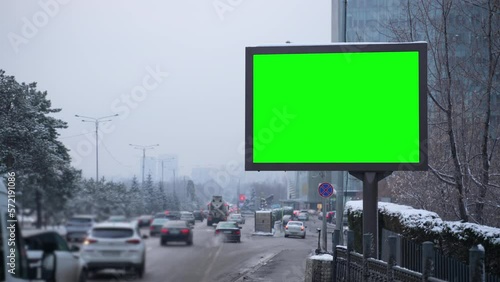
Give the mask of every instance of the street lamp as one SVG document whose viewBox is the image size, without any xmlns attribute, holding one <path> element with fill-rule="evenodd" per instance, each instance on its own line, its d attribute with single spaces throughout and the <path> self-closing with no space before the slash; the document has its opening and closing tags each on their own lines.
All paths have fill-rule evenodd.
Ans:
<svg viewBox="0 0 500 282">
<path fill-rule="evenodd" d="M 98 169 L 98 133 L 99 123 L 111 121 L 111 119 L 105 120 L 102 119 L 108 118 L 115 117 L 119 115 L 117 114 L 114 115 L 106 116 L 98 118 L 91 117 L 78 115 L 75 115 L 75 117 L 84 118 L 82 121 L 83 122 L 93 122 L 95 123 L 96 133 L 96 184 L 99 180 Z"/>
<path fill-rule="evenodd" d="M 142 173 L 142 183 L 144 183 L 144 179 L 145 163 L 145 151 L 148 149 L 154 149 L 154 147 L 159 146 L 159 144 L 149 145 L 146 146 L 142 145 L 129 144 L 129 145 L 134 147 L 135 149 L 139 149 L 143 151 L 143 156 Z"/>
</svg>

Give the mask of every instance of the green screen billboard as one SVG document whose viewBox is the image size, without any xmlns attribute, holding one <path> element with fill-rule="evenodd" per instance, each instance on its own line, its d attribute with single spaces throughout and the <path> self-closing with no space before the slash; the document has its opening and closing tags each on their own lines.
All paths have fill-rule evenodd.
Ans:
<svg viewBox="0 0 500 282">
<path fill-rule="evenodd" d="M 426 170 L 427 166 L 427 100 L 426 96 L 427 78 L 427 44 L 423 42 L 409 43 L 338 44 L 315 46 L 267 46 L 246 48 L 246 89 L 245 138 L 246 170 L 334 170 L 369 171 Z"/>
</svg>

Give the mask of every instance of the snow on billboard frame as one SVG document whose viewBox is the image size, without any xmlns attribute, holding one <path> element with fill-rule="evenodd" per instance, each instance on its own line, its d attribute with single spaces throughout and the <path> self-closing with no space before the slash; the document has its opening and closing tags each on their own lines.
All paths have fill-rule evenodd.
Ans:
<svg viewBox="0 0 500 282">
<path fill-rule="evenodd" d="M 406 43 L 336 43 L 328 45 L 285 45 L 246 47 L 245 102 L 245 171 L 326 171 L 423 171 L 428 169 L 427 133 L 427 42 L 408 42 Z M 363 85 L 380 90 L 391 86 L 392 95 L 396 93 L 408 92 L 413 94 L 408 100 L 401 99 L 406 95 L 390 96 L 388 100 L 379 97 L 365 102 L 362 108 L 358 107 L 360 102 L 357 98 L 369 98 L 364 92 L 355 93 L 358 97 L 353 99 L 346 95 L 327 95 L 357 103 L 338 104 L 350 110 L 359 109 L 355 114 L 360 114 L 367 109 L 376 110 L 374 106 L 392 110 L 385 123 L 375 124 L 381 119 L 377 115 L 366 116 L 362 119 L 364 126 L 363 130 L 353 130 L 352 122 L 346 127 L 352 131 L 336 132 L 318 121 L 326 117 L 320 113 L 332 113 L 331 106 L 321 101 L 314 101 L 305 95 L 294 97 L 296 86 L 309 87 L 315 84 L 297 84 L 306 73 L 295 68 L 320 64 L 323 64 L 336 61 L 357 62 L 353 69 L 344 73 L 348 75 L 356 70 L 356 78 L 350 77 L 345 87 L 353 88 Z M 389 139 L 383 135 L 394 130 L 404 130 L 409 119 L 410 129 L 405 132 L 407 150 L 404 154 L 392 151 L 392 159 L 364 159 L 363 153 L 377 151 L 371 140 L 380 140 L 377 145 L 386 143 L 386 149 L 399 142 L 398 131 Z M 305 146 L 313 140 L 333 140 L 348 136 L 344 133 L 371 138 L 364 143 L 360 143 L 362 138 L 346 139 L 343 144 L 355 144 L 349 148 L 340 148 L 332 153 L 332 144 L 328 143 L 324 146 Z M 314 108 L 318 114 L 318 118 L 301 127 L 297 125 L 301 120 L 294 120 L 297 116 L 294 106 L 299 105 L 303 108 Z M 350 65 L 342 65 L 344 69 L 329 64 L 325 70 L 332 72 L 328 79 L 330 86 L 335 86 L 332 81 Z M 256 106 L 268 110 L 263 112 L 254 112 L 256 99 L 268 107 Z M 259 151 L 279 152 L 268 160 Z M 356 155 L 351 159 L 334 159 L 337 153 L 347 156 Z M 273 80 L 271 84 L 255 84 L 255 76 L 259 82 L 263 79 Z M 391 70 L 384 81 L 377 81 L 386 70 Z M 399 78 L 409 78 L 412 86 L 404 86 L 408 80 L 398 83 Z M 325 73 L 314 73 L 308 77 L 315 79 Z M 282 134 L 290 130 L 293 134 L 294 129 L 301 134 L 292 135 Z M 336 123 L 326 125 L 342 125 L 346 120 L 341 120 Z M 318 155 L 318 148 L 322 156 L 330 154 L 331 160 Z M 266 61 L 276 61 L 274 66 L 266 65 Z M 276 139 L 289 140 L 285 143 L 275 142 Z M 379 156 L 385 157 L 386 151 L 382 150 Z M 360 78 L 365 79 L 368 84 L 360 83 Z M 311 65 L 307 65 L 307 60 L 316 61 Z M 263 67 L 255 65 L 256 58 Z M 368 76 L 360 74 L 363 70 L 368 72 Z M 256 95 L 255 88 L 264 93 Z M 298 61 L 287 61 L 287 56 Z M 353 118 L 353 113 L 346 113 L 348 117 Z M 404 63 L 414 63 L 408 68 Z M 369 127 L 369 121 L 377 127 Z M 405 71 L 414 74 L 405 76 Z M 361 62 L 363 68 L 357 68 Z M 277 97 L 264 96 L 270 94 Z M 342 82 L 336 79 L 334 83 Z M 379 118 L 374 122 L 373 117 Z M 319 96 L 323 99 L 328 96 Z M 337 110 L 342 108 L 337 105 Z"/>
</svg>

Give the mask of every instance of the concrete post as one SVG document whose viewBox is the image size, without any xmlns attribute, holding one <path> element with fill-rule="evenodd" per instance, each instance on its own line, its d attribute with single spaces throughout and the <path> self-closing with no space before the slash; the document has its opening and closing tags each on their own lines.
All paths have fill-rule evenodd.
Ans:
<svg viewBox="0 0 500 282">
<path fill-rule="evenodd" d="M 484 282 L 485 280 L 485 264 L 484 266 L 485 253 L 484 249 L 482 245 L 477 245 L 472 247 L 469 251 L 469 281 L 474 282 Z"/>
<path fill-rule="evenodd" d="M 372 247 L 373 247 L 372 243 L 373 237 L 371 233 L 365 233 L 367 234 L 363 234 L 363 281 L 369 282 L 368 258 L 372 257 Z"/>
<path fill-rule="evenodd" d="M 388 238 L 389 253 L 389 257 L 387 267 L 387 281 L 390 282 L 394 281 L 394 272 L 393 267 L 396 263 L 396 249 L 397 237 L 392 235 Z"/>
<path fill-rule="evenodd" d="M 351 281 L 351 271 L 350 273 L 351 265 L 351 253 L 354 249 L 354 231 L 350 230 L 348 230 L 347 233 L 347 266 L 346 264 L 347 270 L 347 274 L 346 281 Z"/>
<path fill-rule="evenodd" d="M 422 245 L 422 281 L 428 281 L 429 277 L 432 277 L 434 273 L 434 244 L 431 242 L 424 242 Z"/>
<path fill-rule="evenodd" d="M 337 280 L 336 275 L 337 277 L 337 273 L 336 269 L 337 267 L 336 261 L 337 263 L 337 255 L 336 246 L 339 245 L 341 231 L 339 229 L 335 229 L 333 234 L 332 237 L 332 258 L 333 256 L 332 265 L 332 274 L 331 272 L 332 281 L 334 282 Z"/>
</svg>

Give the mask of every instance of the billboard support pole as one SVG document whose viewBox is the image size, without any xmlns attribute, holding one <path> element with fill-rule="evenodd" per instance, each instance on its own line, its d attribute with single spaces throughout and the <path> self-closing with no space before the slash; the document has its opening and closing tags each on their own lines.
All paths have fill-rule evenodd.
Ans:
<svg viewBox="0 0 500 282">
<path fill-rule="evenodd" d="M 378 250 L 379 242 L 378 237 L 379 233 L 378 226 L 378 182 L 393 173 L 391 172 L 350 172 L 350 174 L 364 182 L 363 183 L 363 228 L 362 235 L 371 234 L 371 239 L 363 236 L 363 240 L 371 240 L 371 245 L 373 246 L 369 254 L 363 254 L 367 257 L 379 258 L 379 254 Z M 363 245 L 367 243 L 363 241 Z"/>
</svg>

